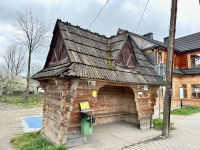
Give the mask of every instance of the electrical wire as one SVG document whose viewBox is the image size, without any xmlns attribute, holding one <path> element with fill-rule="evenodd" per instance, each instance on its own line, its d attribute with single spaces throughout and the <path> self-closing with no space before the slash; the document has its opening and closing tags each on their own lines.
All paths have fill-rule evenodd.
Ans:
<svg viewBox="0 0 200 150">
<path fill-rule="evenodd" d="M 140 20 L 136 30 L 135 33 L 136 33 L 139 27 L 144 14 L 148 4 L 149 0 L 147 2 L 144 10 Z"/>
<path fill-rule="evenodd" d="M 104 5 L 102 9 L 100 11 L 92 22 L 87 29 L 91 28 L 90 27 L 94 22 L 100 14 L 108 2 L 110 0 L 107 0 L 107 1 Z"/>
<path fill-rule="evenodd" d="M 142 16 L 142 12 L 140 8 L 140 6 L 138 2 L 138 0 L 135 0 L 135 3 L 138 9 L 139 15 Z M 148 29 L 146 24 L 144 18 L 142 20 L 147 32 L 148 32 Z"/>
</svg>

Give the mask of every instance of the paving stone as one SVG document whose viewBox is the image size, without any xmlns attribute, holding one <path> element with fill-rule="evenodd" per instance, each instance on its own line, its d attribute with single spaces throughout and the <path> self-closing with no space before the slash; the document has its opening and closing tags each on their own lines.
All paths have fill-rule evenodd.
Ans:
<svg viewBox="0 0 200 150">
<path fill-rule="evenodd" d="M 185 117 L 185 116 L 176 117 L 172 117 L 175 124 L 176 130 L 171 131 L 171 137 L 169 138 L 152 141 L 145 143 L 138 144 L 123 148 L 120 150 L 149 150 L 147 149 L 154 150 L 173 150 L 200 150 L 200 113 L 193 115 Z"/>
</svg>

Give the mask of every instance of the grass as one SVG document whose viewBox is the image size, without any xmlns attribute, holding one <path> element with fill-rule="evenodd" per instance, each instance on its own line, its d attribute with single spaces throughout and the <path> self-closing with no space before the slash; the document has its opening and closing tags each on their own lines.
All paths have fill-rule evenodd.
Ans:
<svg viewBox="0 0 200 150">
<path fill-rule="evenodd" d="M 40 131 L 36 131 L 38 132 L 26 133 L 24 134 L 14 138 L 12 138 L 10 142 L 15 146 L 16 150 L 67 150 L 67 148 L 66 147 L 62 145 L 58 145 L 54 146 L 51 142 L 44 138 L 39 137 Z"/>
<path fill-rule="evenodd" d="M 42 104 L 43 95 L 35 94 L 30 94 L 28 100 L 29 101 L 24 101 L 24 96 L 26 96 L 22 94 L 20 95 L 10 95 L 6 96 L 4 95 L 0 98 L 0 102 L 4 103 L 5 104 L 14 105 L 18 106 L 27 107 L 29 108 L 34 107 L 41 106 Z"/>
<path fill-rule="evenodd" d="M 187 107 L 185 107 L 177 109 L 171 110 L 171 114 L 176 115 L 189 115 L 194 114 L 200 112 L 200 108 L 199 107 L 189 106 Z"/>
<path fill-rule="evenodd" d="M 153 121 L 154 125 L 154 129 L 161 130 L 162 130 L 163 124 L 163 120 L 159 118 L 155 118 Z M 170 122 L 170 130 L 174 130 L 175 129 L 174 124 L 175 123 Z"/>
</svg>

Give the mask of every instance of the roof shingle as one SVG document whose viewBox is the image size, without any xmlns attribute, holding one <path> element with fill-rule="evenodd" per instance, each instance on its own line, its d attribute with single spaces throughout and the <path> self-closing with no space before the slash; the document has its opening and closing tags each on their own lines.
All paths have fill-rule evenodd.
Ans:
<svg viewBox="0 0 200 150">
<path fill-rule="evenodd" d="M 147 60 L 144 56 L 142 52 L 136 47 L 133 48 L 133 54 L 134 52 L 136 57 L 137 63 L 137 67 L 133 68 L 114 67 L 112 70 L 108 63 L 109 56 L 113 62 L 117 57 L 125 41 L 129 35 L 129 33 L 125 33 L 120 35 L 109 38 L 100 35 L 95 33 L 90 32 L 79 27 L 76 27 L 68 23 L 65 23 L 59 20 L 58 19 L 57 23 L 63 39 L 66 46 L 67 50 L 70 60 L 70 62 L 57 66 L 41 70 L 41 71 L 36 74 L 32 76 L 33 79 L 44 78 L 63 75 L 69 77 L 89 78 L 93 79 L 106 80 L 118 82 L 123 82 L 139 84 L 145 84 L 164 85 L 164 81 L 158 75 L 151 64 Z"/>
</svg>

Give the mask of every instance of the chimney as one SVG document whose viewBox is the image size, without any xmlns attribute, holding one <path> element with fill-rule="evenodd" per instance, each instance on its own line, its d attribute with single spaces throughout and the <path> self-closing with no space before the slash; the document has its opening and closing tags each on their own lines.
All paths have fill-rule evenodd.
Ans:
<svg viewBox="0 0 200 150">
<path fill-rule="evenodd" d="M 153 33 L 150 32 L 144 35 L 142 36 L 149 38 L 149 39 L 153 39 Z"/>
<path fill-rule="evenodd" d="M 164 43 L 167 44 L 168 44 L 169 37 L 165 37 L 164 39 Z"/>
</svg>

